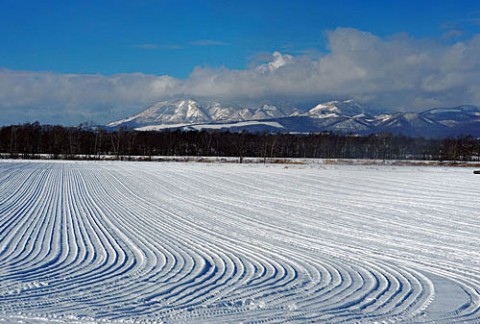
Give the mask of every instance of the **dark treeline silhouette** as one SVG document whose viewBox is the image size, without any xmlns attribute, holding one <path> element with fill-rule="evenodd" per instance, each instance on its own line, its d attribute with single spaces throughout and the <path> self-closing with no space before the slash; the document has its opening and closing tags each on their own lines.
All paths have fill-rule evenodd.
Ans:
<svg viewBox="0 0 480 324">
<path fill-rule="evenodd" d="M 234 133 L 219 131 L 181 131 L 141 132 L 122 129 L 112 132 L 99 128 L 70 127 L 43 125 L 36 123 L 19 125 L 0 127 L 0 152 L 4 158 L 37 158 L 45 155 L 54 159 L 98 159 L 105 155 L 110 155 L 119 159 L 126 159 L 133 156 L 140 156 L 146 159 L 156 156 L 205 156 L 238 157 L 240 162 L 246 157 L 275 158 L 326 158 L 349 159 L 407 159 L 447 161 L 480 161 L 480 140 L 472 137 L 436 139 L 415 138 L 389 134 L 376 134 L 365 136 L 344 135 L 327 133 L 302 135 L 298 134 L 270 134 Z"/>
</svg>

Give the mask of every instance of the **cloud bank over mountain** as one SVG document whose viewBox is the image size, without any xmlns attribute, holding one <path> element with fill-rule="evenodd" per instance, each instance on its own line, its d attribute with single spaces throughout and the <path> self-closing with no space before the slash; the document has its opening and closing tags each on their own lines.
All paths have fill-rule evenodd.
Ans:
<svg viewBox="0 0 480 324">
<path fill-rule="evenodd" d="M 295 55 L 277 52 L 272 53 L 269 61 L 241 70 L 224 67 L 196 67 L 187 79 L 178 79 L 167 75 L 158 76 L 139 73 L 107 76 L 101 75 L 63 74 L 48 72 L 15 71 L 7 69 L 0 69 L 0 107 L 4 124 L 38 120 L 42 122 L 72 124 L 90 120 L 105 122 L 130 115 L 157 101 L 183 97 L 189 97 L 230 102 L 289 102 L 293 104 L 303 104 L 336 99 L 352 99 L 367 106 L 408 111 L 417 111 L 432 107 L 466 104 L 480 105 L 480 34 L 463 41 L 419 39 L 402 34 L 383 38 L 367 32 L 349 28 L 339 28 L 325 33 L 328 52 L 316 55 Z"/>
</svg>

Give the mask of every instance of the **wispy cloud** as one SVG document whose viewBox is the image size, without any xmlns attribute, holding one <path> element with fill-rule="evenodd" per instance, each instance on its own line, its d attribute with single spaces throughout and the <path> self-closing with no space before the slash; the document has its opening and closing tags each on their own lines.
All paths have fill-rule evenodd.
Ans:
<svg viewBox="0 0 480 324">
<path fill-rule="evenodd" d="M 228 46 L 232 44 L 226 42 L 214 40 L 198 40 L 196 41 L 191 42 L 188 44 L 195 46 Z"/>
<path fill-rule="evenodd" d="M 175 50 L 182 49 L 185 47 L 184 46 L 177 44 L 163 44 L 149 43 L 145 43 L 147 44 L 143 44 L 135 45 L 135 47 L 147 50 L 153 50 L 160 49 Z"/>
<path fill-rule="evenodd" d="M 158 44 L 153 44 L 150 43 L 146 44 L 142 44 L 133 46 L 136 47 L 143 49 L 147 49 L 149 50 L 151 49 L 155 49 L 159 48 L 160 45 Z"/>
<path fill-rule="evenodd" d="M 225 46 L 231 45 L 230 43 L 216 40 L 198 40 L 187 43 L 181 44 L 174 44 L 152 43 L 147 43 L 134 45 L 134 47 L 147 50 L 157 50 L 161 49 L 168 50 L 174 50 L 185 49 L 192 46 L 197 47 Z"/>
<path fill-rule="evenodd" d="M 14 120 L 19 120 L 25 116 L 32 120 L 38 119 L 43 122 L 59 122 L 76 123 L 91 119 L 101 122 L 111 121 L 140 111 L 155 101 L 185 96 L 198 98 L 242 102 L 288 101 L 295 104 L 335 99 L 354 99 L 368 106 L 414 111 L 435 106 L 451 106 L 463 104 L 480 104 L 480 34 L 460 41 L 448 42 L 413 38 L 406 35 L 382 38 L 370 33 L 354 29 L 340 28 L 325 33 L 329 52 L 316 55 L 294 55 L 277 52 L 262 56 L 263 60 L 245 69 L 196 67 L 187 79 L 141 74 L 122 74 L 111 76 L 25 72 L 0 69 L 0 108 L 2 115 Z"/>
<path fill-rule="evenodd" d="M 474 28 L 478 28 L 479 25 L 480 27 L 480 11 L 478 12 L 472 12 L 469 16 L 462 19 L 447 22 L 443 23 L 440 27 L 441 29 L 449 31 L 449 30 L 456 31 L 462 31 L 468 30 Z"/>
<path fill-rule="evenodd" d="M 459 29 L 451 29 L 444 33 L 442 36 L 443 39 L 446 40 L 456 39 L 464 35 L 464 31 Z"/>
<path fill-rule="evenodd" d="M 480 15 L 479 13 L 478 17 L 467 19 L 468 22 L 474 25 L 480 25 Z"/>
</svg>

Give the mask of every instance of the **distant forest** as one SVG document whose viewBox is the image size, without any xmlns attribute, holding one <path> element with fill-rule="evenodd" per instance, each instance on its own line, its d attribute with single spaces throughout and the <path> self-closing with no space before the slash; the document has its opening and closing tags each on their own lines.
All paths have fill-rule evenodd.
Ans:
<svg viewBox="0 0 480 324">
<path fill-rule="evenodd" d="M 203 156 L 238 157 L 241 163 L 245 157 L 274 158 L 320 158 L 343 159 L 378 159 L 456 161 L 480 161 L 480 140 L 472 137 L 437 139 L 415 138 L 389 134 L 377 134 L 365 136 L 326 133 L 316 134 L 302 134 L 234 133 L 219 131 L 178 131 L 144 132 L 122 129 L 111 132 L 100 128 L 55 126 L 36 123 L 29 123 L 24 125 L 5 126 L 0 128 L 0 152 L 2 157 L 30 159 L 44 157 L 55 159 L 99 159 L 106 155 L 119 159 L 128 159 L 134 156 L 139 156 L 147 160 L 154 156 Z"/>
</svg>

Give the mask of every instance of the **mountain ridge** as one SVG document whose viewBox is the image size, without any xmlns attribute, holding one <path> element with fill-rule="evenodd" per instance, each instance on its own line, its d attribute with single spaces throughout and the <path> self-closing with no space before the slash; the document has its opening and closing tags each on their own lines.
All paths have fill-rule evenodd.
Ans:
<svg viewBox="0 0 480 324">
<path fill-rule="evenodd" d="M 420 112 L 398 112 L 378 114 L 372 114 L 366 108 L 352 100 L 340 101 L 330 101 L 318 104 L 306 111 L 300 111 L 292 106 L 279 106 L 267 103 L 254 107 L 235 104 L 224 104 L 215 101 L 207 102 L 202 102 L 191 99 L 182 99 L 170 101 L 162 101 L 135 115 L 106 125 L 108 129 L 126 128 L 144 131 L 154 131 L 170 129 L 193 130 L 206 130 L 211 129 L 229 131 L 302 133 L 323 132 L 344 133 L 358 135 L 365 135 L 385 132 L 409 136 L 432 137 L 443 137 L 469 135 L 480 137 L 480 108 L 472 105 L 464 105 L 447 108 L 433 108 Z"/>
</svg>

